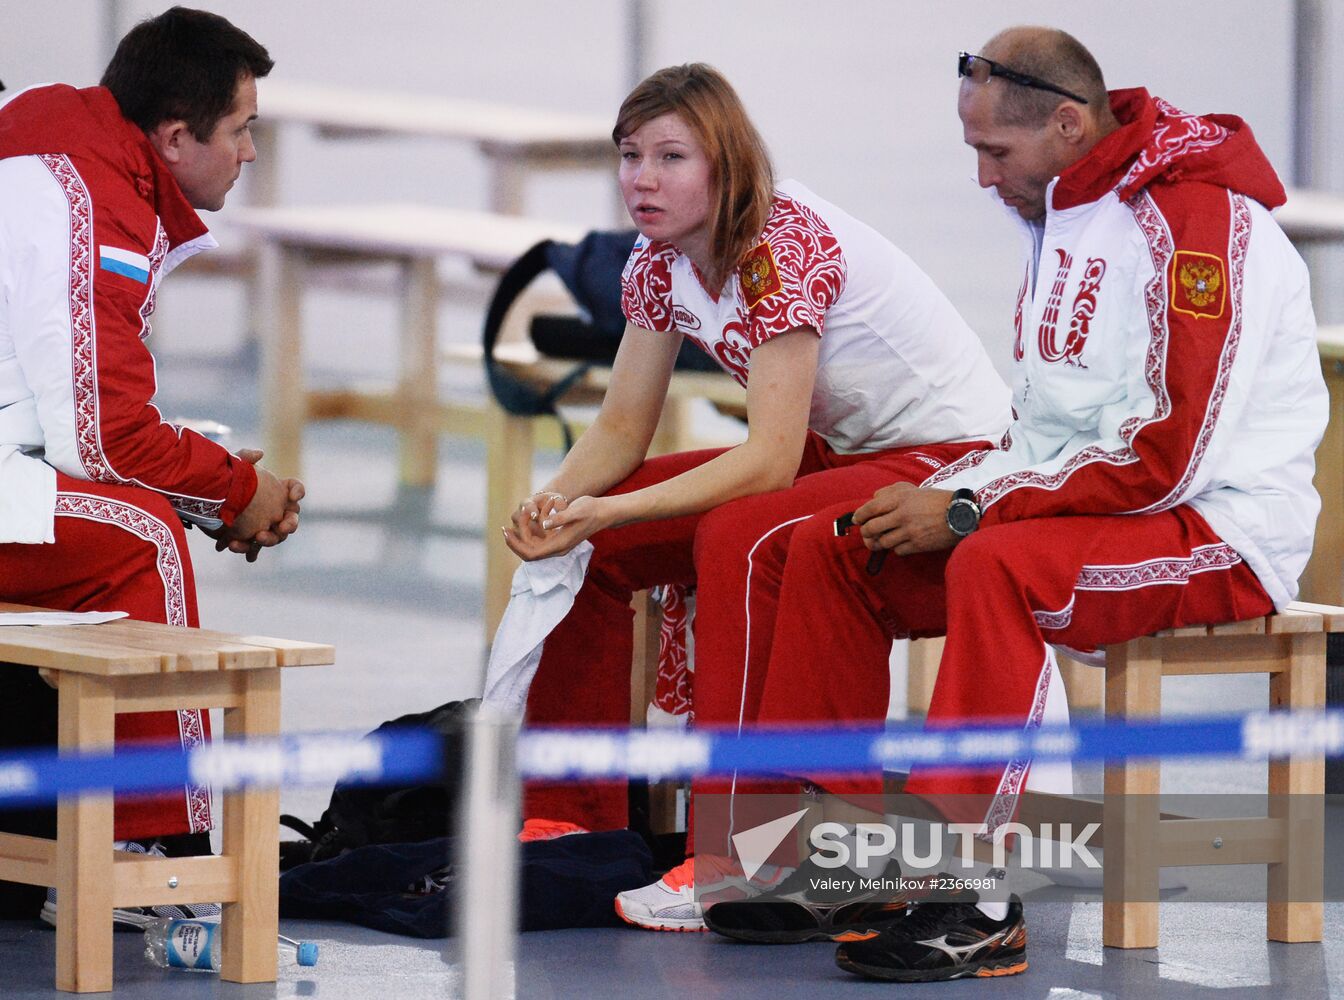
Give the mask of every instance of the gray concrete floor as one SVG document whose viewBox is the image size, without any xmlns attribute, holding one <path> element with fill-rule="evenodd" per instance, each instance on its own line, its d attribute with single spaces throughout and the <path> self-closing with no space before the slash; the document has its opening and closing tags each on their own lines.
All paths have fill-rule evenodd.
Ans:
<svg viewBox="0 0 1344 1000">
<path fill-rule="evenodd" d="M 381 429 L 330 423 L 309 431 L 304 478 L 310 490 L 300 534 L 253 565 L 219 553 L 199 534 L 192 541 L 203 624 L 216 628 L 333 642 L 340 653 L 335 668 L 290 671 L 284 681 L 285 730 L 365 730 L 388 718 L 477 693 L 484 646 L 480 623 L 483 556 L 484 453 L 480 442 L 445 439 L 440 447 L 440 482 L 431 497 L 398 497 L 395 485 L 395 437 Z M 1030 903 L 1030 969 L 1025 975 L 989 982 L 903 987 L 910 995 L 1076 998 L 1103 997 L 1325 997 L 1344 992 L 1344 904 L 1328 904 L 1325 945 L 1266 944 L 1262 904 L 1183 904 L 1174 899 L 1163 906 L 1160 948 L 1128 953 L 1100 948 L 1100 903 Z M 752 947 L 704 935 L 659 934 L 615 929 L 522 934 L 515 970 L 502 970 L 519 998 L 732 998 L 890 995 L 890 986 L 857 981 L 834 966 L 831 946 Z M 237 987 L 213 976 L 158 970 L 143 959 L 139 934 L 116 934 L 116 997 L 199 997 L 441 998 L 458 995 L 460 979 L 452 942 L 422 942 L 335 923 L 285 921 L 284 934 L 320 943 L 322 959 L 315 969 L 282 968 L 276 985 Z M 236 428 L 235 447 L 256 443 L 255 372 L 247 360 L 207 361 L 169 355 L 160 362 L 165 413 L 217 418 Z M 54 933 L 36 920 L 0 922 L 0 998 L 53 996 Z M 1264 705 L 1264 682 L 1256 677 L 1211 681 L 1183 677 L 1168 684 L 1165 711 L 1239 710 Z M 1264 779 L 1263 765 L 1167 763 L 1163 788 L 1184 791 L 1253 791 Z M 281 808 L 311 821 L 324 808 L 330 789 L 285 789 Z M 1081 787 L 1099 787 L 1097 770 L 1078 770 Z"/>
</svg>

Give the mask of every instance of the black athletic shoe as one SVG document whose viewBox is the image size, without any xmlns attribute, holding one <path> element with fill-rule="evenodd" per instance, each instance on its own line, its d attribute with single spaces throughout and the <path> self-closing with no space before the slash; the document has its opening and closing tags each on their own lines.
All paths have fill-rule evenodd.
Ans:
<svg viewBox="0 0 1344 1000">
<path fill-rule="evenodd" d="M 968 902 L 924 903 L 913 907 L 907 916 L 871 939 L 840 945 L 835 960 L 841 968 L 869 978 L 908 982 L 944 981 L 970 977 L 993 977 L 1019 974 L 1027 969 L 1026 950 L 1027 935 L 1020 898 L 1012 895 L 1003 921 L 990 920 L 978 907 L 973 893 L 967 893 Z"/>
<path fill-rule="evenodd" d="M 905 915 L 910 900 L 901 892 L 900 869 L 896 861 L 890 861 L 879 878 L 863 879 L 848 868 L 821 868 L 809 858 L 776 888 L 744 900 L 719 902 L 705 911 L 704 922 L 709 929 L 727 937 L 750 943 L 786 944 L 816 941 L 857 941 L 876 936 L 879 931 Z"/>
</svg>

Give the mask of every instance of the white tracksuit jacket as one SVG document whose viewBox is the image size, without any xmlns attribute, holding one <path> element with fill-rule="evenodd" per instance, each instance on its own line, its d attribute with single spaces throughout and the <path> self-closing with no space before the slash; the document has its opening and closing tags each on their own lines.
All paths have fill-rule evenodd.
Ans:
<svg viewBox="0 0 1344 1000">
<path fill-rule="evenodd" d="M 1285 200 L 1282 186 L 1245 124 L 1231 116 L 1191 117 L 1138 89 L 1111 94 L 1120 127 L 1050 184 L 1039 260 L 1030 227 L 1022 223 L 1030 252 L 1015 318 L 1014 420 L 997 450 L 976 453 L 934 475 L 924 485 L 975 490 L 985 524 L 1075 514 L 1144 514 L 1188 503 L 1245 559 L 1278 608 L 1292 600 L 1310 553 L 1320 500 L 1313 485 L 1314 455 L 1328 417 L 1327 395 L 1318 358 L 1306 267 L 1268 211 Z"/>
</svg>

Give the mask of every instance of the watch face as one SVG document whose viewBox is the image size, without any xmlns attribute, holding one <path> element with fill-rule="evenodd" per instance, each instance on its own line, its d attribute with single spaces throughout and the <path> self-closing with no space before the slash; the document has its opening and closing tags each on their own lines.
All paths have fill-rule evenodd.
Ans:
<svg viewBox="0 0 1344 1000">
<path fill-rule="evenodd" d="M 952 531 L 963 536 L 970 534 L 976 527 L 978 523 L 978 517 L 973 503 L 965 500 L 955 500 L 950 506 L 947 513 L 947 522 Z"/>
</svg>

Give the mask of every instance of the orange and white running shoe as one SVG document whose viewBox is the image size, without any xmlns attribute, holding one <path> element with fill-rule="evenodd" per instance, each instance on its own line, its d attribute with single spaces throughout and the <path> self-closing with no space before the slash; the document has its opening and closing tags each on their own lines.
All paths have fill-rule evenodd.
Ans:
<svg viewBox="0 0 1344 1000">
<path fill-rule="evenodd" d="M 737 862 L 717 855 L 701 854 L 687 860 L 650 885 L 618 894 L 615 900 L 616 913 L 626 922 L 645 929 L 669 931 L 702 931 L 706 929 L 703 917 L 705 907 L 730 899 L 742 899 L 770 888 L 782 880 L 792 869 L 764 864 L 749 881 Z"/>
<path fill-rule="evenodd" d="M 536 818 L 525 819 L 517 840 L 523 843 L 556 839 L 560 837 L 591 832 L 587 829 L 571 822 Z"/>
</svg>

